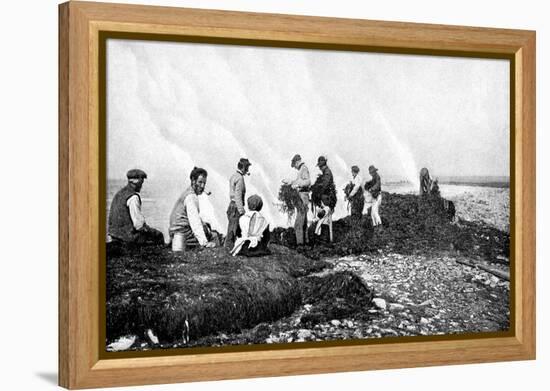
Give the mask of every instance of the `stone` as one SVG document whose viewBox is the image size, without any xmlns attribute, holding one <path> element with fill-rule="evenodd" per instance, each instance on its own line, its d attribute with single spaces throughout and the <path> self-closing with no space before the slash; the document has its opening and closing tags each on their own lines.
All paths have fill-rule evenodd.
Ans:
<svg viewBox="0 0 550 391">
<path fill-rule="evenodd" d="M 429 320 L 423 317 L 420 319 L 420 323 L 423 325 L 427 325 L 429 322 Z"/>
<path fill-rule="evenodd" d="M 312 333 L 310 330 L 306 329 L 299 329 L 297 335 L 298 340 L 304 341 L 305 340 L 312 337 Z"/>
<path fill-rule="evenodd" d="M 387 306 L 386 302 L 384 299 L 380 298 L 375 298 L 371 301 L 373 301 L 374 305 L 378 308 L 385 310 Z"/>
<path fill-rule="evenodd" d="M 335 320 L 331 320 L 331 322 L 330 322 L 333 326 L 337 327 L 341 325 L 341 322 L 339 320 L 333 319 Z"/>
<path fill-rule="evenodd" d="M 396 303 L 390 303 L 389 307 L 390 311 L 401 311 L 405 309 L 404 305 Z"/>
</svg>

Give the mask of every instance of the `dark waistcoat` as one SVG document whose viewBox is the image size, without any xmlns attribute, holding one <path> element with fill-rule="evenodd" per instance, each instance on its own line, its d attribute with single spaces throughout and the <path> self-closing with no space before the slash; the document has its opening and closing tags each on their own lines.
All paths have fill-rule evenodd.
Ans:
<svg viewBox="0 0 550 391">
<path fill-rule="evenodd" d="M 114 238 L 124 241 L 132 241 L 135 235 L 135 231 L 127 203 L 127 201 L 132 195 L 140 195 L 128 185 L 127 185 L 116 193 L 112 201 L 109 215 L 108 226 L 109 235 Z"/>
</svg>

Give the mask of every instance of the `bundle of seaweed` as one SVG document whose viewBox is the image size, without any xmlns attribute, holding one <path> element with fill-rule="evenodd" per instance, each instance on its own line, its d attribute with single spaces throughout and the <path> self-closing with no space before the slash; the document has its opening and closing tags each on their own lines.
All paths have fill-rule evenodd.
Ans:
<svg viewBox="0 0 550 391">
<path fill-rule="evenodd" d="M 334 209 L 337 202 L 337 197 L 336 188 L 334 182 L 330 182 L 327 187 L 323 180 L 323 175 L 319 175 L 316 181 L 311 187 L 311 195 L 312 203 L 317 206 L 321 206 L 322 198 L 324 196 L 326 196 L 326 205 L 332 209 Z"/>
<path fill-rule="evenodd" d="M 292 188 L 291 185 L 283 183 L 280 188 L 278 195 L 278 200 L 282 203 L 278 205 L 280 211 L 288 216 L 289 220 L 292 218 L 298 208 L 303 208 L 303 203 L 301 199 L 297 190 Z"/>
<path fill-rule="evenodd" d="M 142 335 L 148 329 L 153 330 L 163 344 L 169 345 L 187 336 L 192 339 L 220 332 L 233 332 L 288 315 L 301 303 L 301 293 L 296 278 L 328 267 L 324 261 L 313 261 L 281 247 L 272 246 L 273 255 L 257 258 L 232 257 L 222 248 L 207 249 L 175 255 L 165 247 L 154 247 L 130 249 L 120 248 L 109 253 L 107 259 L 107 341 L 127 334 Z"/>
</svg>

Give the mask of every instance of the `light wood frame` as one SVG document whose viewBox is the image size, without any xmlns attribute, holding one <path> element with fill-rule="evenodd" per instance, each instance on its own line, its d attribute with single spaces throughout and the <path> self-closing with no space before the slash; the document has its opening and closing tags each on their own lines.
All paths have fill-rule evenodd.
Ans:
<svg viewBox="0 0 550 391">
<path fill-rule="evenodd" d="M 59 5 L 59 374 L 59 384 L 70 389 L 303 374 L 530 359 L 535 359 L 535 32 L 528 31 L 265 14 L 81 2 L 70 2 Z M 288 46 L 315 45 L 338 45 L 372 51 L 509 58 L 511 62 L 511 147 L 511 207 L 512 311 L 511 332 L 505 337 L 387 343 L 318 347 L 178 355 L 178 356 L 101 359 L 99 349 L 99 290 L 101 277 L 98 261 L 103 240 L 100 236 L 99 197 L 101 171 L 105 163 L 101 162 L 98 107 L 98 43 L 100 31 L 108 31 L 247 40 L 284 43 Z"/>
</svg>

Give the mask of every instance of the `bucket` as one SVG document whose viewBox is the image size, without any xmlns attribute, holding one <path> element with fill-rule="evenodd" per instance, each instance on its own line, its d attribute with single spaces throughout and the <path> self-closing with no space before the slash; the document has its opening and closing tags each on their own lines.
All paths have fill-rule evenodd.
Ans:
<svg viewBox="0 0 550 391">
<path fill-rule="evenodd" d="M 185 239 L 184 234 L 182 233 L 174 233 L 172 240 L 172 251 L 175 252 L 183 252 L 186 250 Z"/>
</svg>

